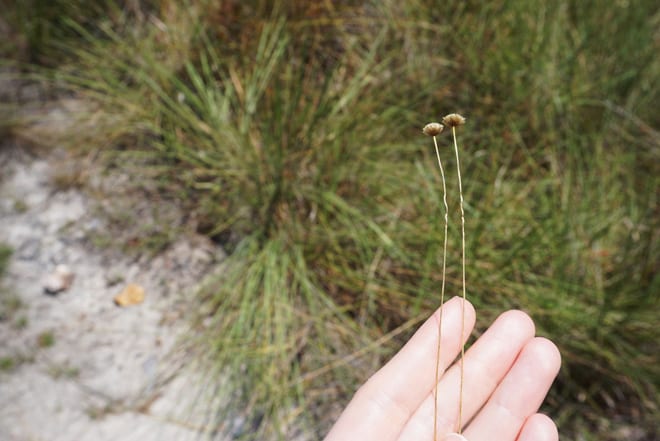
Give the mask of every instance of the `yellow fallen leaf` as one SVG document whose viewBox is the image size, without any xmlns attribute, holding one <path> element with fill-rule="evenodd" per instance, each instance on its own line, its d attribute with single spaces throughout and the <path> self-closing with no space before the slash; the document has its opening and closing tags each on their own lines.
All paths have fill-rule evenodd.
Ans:
<svg viewBox="0 0 660 441">
<path fill-rule="evenodd" d="M 114 301 L 116 305 L 122 307 L 134 305 L 142 303 L 144 300 L 145 292 L 143 287 L 139 285 L 135 284 L 128 284 L 118 295 L 114 297 Z"/>
</svg>

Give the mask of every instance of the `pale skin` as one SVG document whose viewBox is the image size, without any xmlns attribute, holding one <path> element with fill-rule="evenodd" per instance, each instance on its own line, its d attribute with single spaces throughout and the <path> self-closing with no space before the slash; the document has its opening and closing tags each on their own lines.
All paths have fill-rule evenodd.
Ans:
<svg viewBox="0 0 660 441">
<path fill-rule="evenodd" d="M 455 425 L 458 418 L 460 369 L 454 361 L 475 324 L 475 310 L 469 302 L 465 303 L 465 335 L 460 339 L 462 299 L 455 297 L 444 304 L 442 331 L 442 355 L 440 361 L 441 376 L 438 385 L 438 440 L 433 440 L 433 409 L 435 356 L 438 340 L 438 310 L 426 321 L 398 353 L 360 388 L 326 437 L 325 441 L 482 441 L 558 441 L 558 431 L 553 421 L 538 410 L 559 370 L 561 360 L 558 349 L 550 340 L 535 336 L 535 325 L 526 313 L 516 310 L 504 312 L 494 322 L 465 353 L 462 436 L 450 434 L 460 431 Z"/>
</svg>

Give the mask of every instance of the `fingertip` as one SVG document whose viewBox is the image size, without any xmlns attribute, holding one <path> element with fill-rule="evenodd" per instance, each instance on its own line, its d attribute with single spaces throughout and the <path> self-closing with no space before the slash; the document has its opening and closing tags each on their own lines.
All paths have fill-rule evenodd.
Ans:
<svg viewBox="0 0 660 441">
<path fill-rule="evenodd" d="M 535 357 L 540 363 L 541 367 L 549 374 L 554 376 L 558 373 L 561 366 L 561 354 L 557 346 L 550 340 L 544 337 L 535 337 L 530 343 L 530 350 L 534 351 Z"/>
<path fill-rule="evenodd" d="M 525 312 L 521 310 L 517 310 L 509 310 L 503 313 L 496 319 L 495 323 L 502 322 L 506 323 L 507 328 L 521 335 L 526 335 L 530 338 L 535 335 L 535 324 L 529 315 Z"/>
<path fill-rule="evenodd" d="M 469 300 L 465 299 L 465 300 L 460 296 L 454 296 L 447 300 L 446 300 L 443 306 L 447 306 L 454 305 L 454 304 L 461 305 L 461 302 L 465 302 L 466 311 L 470 310 L 473 314 L 475 311 L 474 307 L 472 304 Z"/>
<path fill-rule="evenodd" d="M 558 441 L 559 439 L 558 430 L 553 420 L 544 414 L 537 413 L 527 418 L 516 441 Z"/>
<path fill-rule="evenodd" d="M 440 319 L 440 313 L 441 309 L 446 313 L 453 315 L 455 312 L 460 319 L 460 310 L 463 310 L 466 322 L 471 330 L 471 328 L 476 323 L 476 310 L 469 300 L 463 300 L 463 298 L 459 296 L 455 296 L 448 300 L 439 308 L 434 312 L 434 319 L 437 325 Z M 464 310 L 463 307 L 463 301 L 464 303 Z"/>
<path fill-rule="evenodd" d="M 459 305 L 464 304 L 464 310 L 465 318 L 468 323 L 474 324 L 476 321 L 476 312 L 474 307 L 470 301 L 459 296 L 455 296 L 452 300 L 456 299 Z"/>
<path fill-rule="evenodd" d="M 472 303 L 468 300 L 463 300 L 462 298 L 458 297 L 462 302 L 466 303 L 465 304 L 465 310 L 466 318 L 473 321 L 476 321 L 476 311 Z"/>
</svg>

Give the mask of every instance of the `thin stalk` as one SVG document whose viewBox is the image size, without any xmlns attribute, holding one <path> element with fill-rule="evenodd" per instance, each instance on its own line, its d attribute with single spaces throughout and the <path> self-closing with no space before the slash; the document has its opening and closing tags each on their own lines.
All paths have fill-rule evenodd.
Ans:
<svg viewBox="0 0 660 441">
<path fill-rule="evenodd" d="M 462 189 L 462 183 L 460 169 L 460 165 L 455 126 L 452 126 L 452 132 L 456 157 L 458 182 L 459 186 L 460 205 L 461 217 L 462 247 L 462 293 L 463 299 L 462 306 L 461 329 L 460 335 L 462 340 L 465 326 L 465 314 L 466 292 L 465 259 L 465 230 L 464 203 Z M 459 396 L 458 434 L 462 434 L 463 391 L 464 379 L 464 345 L 461 345 L 460 377 Z"/>
<path fill-rule="evenodd" d="M 441 350 L 442 328 L 443 307 L 444 303 L 445 287 L 446 261 L 448 224 L 448 210 L 446 184 L 444 170 L 440 157 L 436 136 L 433 136 L 434 145 L 442 180 L 443 192 L 443 201 L 445 209 L 444 220 L 445 220 L 444 229 L 444 240 L 442 260 L 442 265 L 441 292 L 438 331 L 438 341 L 436 357 L 435 370 L 434 397 L 434 412 L 433 435 L 433 440 L 437 441 L 438 394 L 439 370 Z"/>
</svg>

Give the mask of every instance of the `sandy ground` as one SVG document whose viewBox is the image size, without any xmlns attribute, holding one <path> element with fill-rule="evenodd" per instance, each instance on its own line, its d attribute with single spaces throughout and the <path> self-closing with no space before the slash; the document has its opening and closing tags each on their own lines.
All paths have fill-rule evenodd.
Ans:
<svg viewBox="0 0 660 441">
<path fill-rule="evenodd" d="M 11 146 L 1 146 L 0 151 L 0 243 L 9 244 L 14 251 L 0 294 L 11 307 L 0 320 L 0 357 L 4 362 L 0 375 L 0 441 L 75 440 L 178 440 L 199 439 L 205 419 L 203 415 L 191 416 L 192 405 L 197 400 L 191 378 L 183 374 L 173 374 L 174 363 L 168 355 L 185 327 L 182 311 L 191 288 L 223 257 L 222 250 L 204 238 L 196 236 L 181 237 L 157 256 L 127 256 L 112 250 L 100 251 L 89 244 L 89 231 L 102 231 L 107 225 L 96 209 L 97 201 L 78 189 L 55 190 L 52 179 L 60 160 L 55 160 L 56 153 L 33 155 Z M 43 289 L 44 279 L 58 265 L 67 265 L 75 275 L 72 287 L 56 295 L 46 295 Z M 113 298 L 128 283 L 136 283 L 144 287 L 146 294 L 143 304 L 122 308 L 113 304 Z"/>
</svg>

